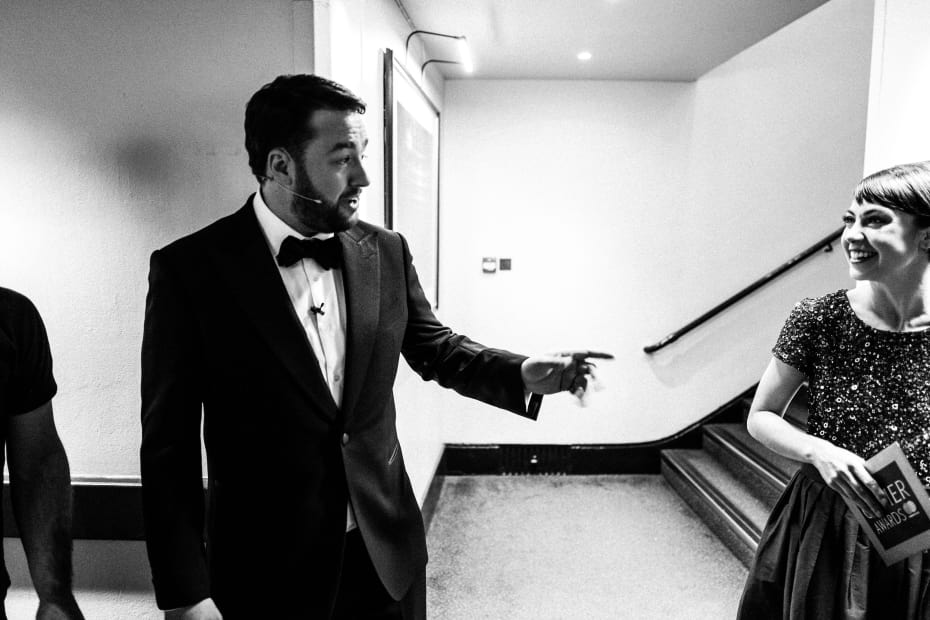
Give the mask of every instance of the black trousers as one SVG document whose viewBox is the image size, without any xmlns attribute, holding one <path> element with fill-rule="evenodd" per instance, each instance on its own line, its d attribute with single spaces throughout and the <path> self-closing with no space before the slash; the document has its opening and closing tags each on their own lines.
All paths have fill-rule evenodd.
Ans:
<svg viewBox="0 0 930 620">
<path fill-rule="evenodd" d="M 409 590 L 400 601 L 394 600 L 384 587 L 376 572 L 358 529 L 354 529 L 346 535 L 346 540 L 339 588 L 332 620 L 426 620 L 426 608 L 425 568 L 418 572 Z"/>
</svg>

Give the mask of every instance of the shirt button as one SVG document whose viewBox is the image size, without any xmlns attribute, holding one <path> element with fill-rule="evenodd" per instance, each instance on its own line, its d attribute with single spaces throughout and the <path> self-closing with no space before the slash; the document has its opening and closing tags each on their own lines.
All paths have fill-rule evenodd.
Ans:
<svg viewBox="0 0 930 620">
<path fill-rule="evenodd" d="M 341 442 L 343 446 L 347 445 L 349 442 L 349 435 L 345 432 L 342 436 Z"/>
<path fill-rule="evenodd" d="M 336 382 L 340 382 L 342 378 L 341 374 L 337 373 L 335 373 L 334 377 L 334 381 Z"/>
</svg>

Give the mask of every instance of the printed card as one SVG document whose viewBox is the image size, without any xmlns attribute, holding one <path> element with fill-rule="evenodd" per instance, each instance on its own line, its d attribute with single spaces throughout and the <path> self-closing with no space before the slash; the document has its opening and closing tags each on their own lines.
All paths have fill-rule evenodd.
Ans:
<svg viewBox="0 0 930 620">
<path fill-rule="evenodd" d="M 887 566 L 913 555 L 930 548 L 930 498 L 899 444 L 895 442 L 867 461 L 867 468 L 885 493 L 891 506 L 875 519 L 867 517 L 856 507 L 852 511 Z"/>
</svg>

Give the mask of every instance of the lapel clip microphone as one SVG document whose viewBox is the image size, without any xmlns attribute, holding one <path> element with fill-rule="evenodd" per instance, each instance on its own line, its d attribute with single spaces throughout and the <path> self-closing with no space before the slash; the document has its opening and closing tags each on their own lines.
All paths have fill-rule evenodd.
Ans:
<svg viewBox="0 0 930 620">
<path fill-rule="evenodd" d="M 320 306 L 311 305 L 310 310 L 313 314 L 321 316 L 325 314 L 323 307 L 325 304 L 325 302 L 321 302 Z"/>
</svg>

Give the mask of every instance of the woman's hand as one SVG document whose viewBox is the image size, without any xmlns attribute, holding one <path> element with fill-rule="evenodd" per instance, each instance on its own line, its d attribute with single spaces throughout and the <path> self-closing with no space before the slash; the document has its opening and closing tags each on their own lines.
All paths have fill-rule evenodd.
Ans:
<svg viewBox="0 0 930 620">
<path fill-rule="evenodd" d="M 890 506 L 883 491 L 866 469 L 864 459 L 823 439 L 809 435 L 786 421 L 781 417 L 805 377 L 800 371 L 773 357 L 762 377 L 750 409 L 747 426 L 751 435 L 772 450 L 788 458 L 810 463 L 816 468 L 826 484 L 846 499 L 850 505 L 859 507 L 867 517 L 876 517 L 884 513 L 882 506 Z"/>
<path fill-rule="evenodd" d="M 839 493 L 849 502 L 858 507 L 868 518 L 876 518 L 884 513 L 883 506 L 888 507 L 889 503 L 883 491 L 865 467 L 865 460 L 853 453 L 820 438 L 812 451 L 810 461 L 817 469 L 827 486 Z"/>
</svg>

